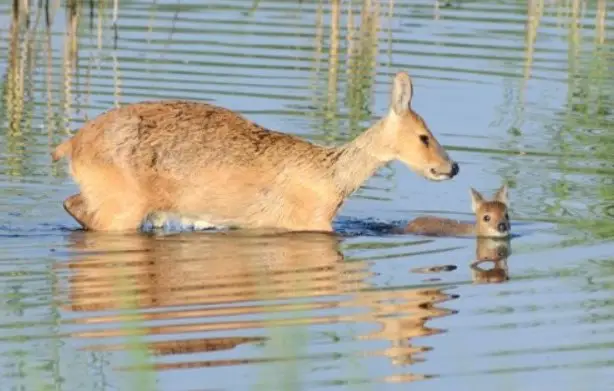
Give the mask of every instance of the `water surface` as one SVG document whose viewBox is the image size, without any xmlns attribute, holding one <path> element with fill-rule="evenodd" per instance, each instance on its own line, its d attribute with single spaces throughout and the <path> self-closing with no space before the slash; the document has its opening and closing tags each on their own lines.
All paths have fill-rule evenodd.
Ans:
<svg viewBox="0 0 614 391">
<path fill-rule="evenodd" d="M 415 390 L 483 389 L 544 390 L 604 390 L 610 385 L 614 363 L 613 239 L 614 177 L 612 5 L 606 1 L 365 1 L 341 2 L 276 0 L 156 1 L 102 2 L 50 9 L 48 29 L 44 10 L 33 4 L 27 18 L 13 20 L 12 1 L 0 0 L 0 66 L 2 95 L 0 117 L 0 376 L 3 389 L 47 390 L 405 389 L 410 382 Z M 350 140 L 387 111 L 392 74 L 406 69 L 415 80 L 413 105 L 462 168 L 453 182 L 427 182 L 397 162 L 384 167 L 347 201 L 334 224 L 338 235 L 309 233 L 259 236 L 241 232 L 161 232 L 126 235 L 85 233 L 63 210 L 60 202 L 77 191 L 64 162 L 51 164 L 49 151 L 87 120 L 116 105 L 161 98 L 202 100 L 233 109 L 262 125 L 330 145 Z M 512 227 L 516 235 L 510 242 L 384 234 L 379 223 L 402 223 L 425 213 L 470 220 L 470 185 L 490 196 L 504 181 L 510 185 Z"/>
</svg>

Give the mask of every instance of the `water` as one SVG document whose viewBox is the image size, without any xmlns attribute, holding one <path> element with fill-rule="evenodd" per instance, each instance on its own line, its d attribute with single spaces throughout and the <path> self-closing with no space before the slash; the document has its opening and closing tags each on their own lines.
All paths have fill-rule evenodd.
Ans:
<svg viewBox="0 0 614 391">
<path fill-rule="evenodd" d="M 0 1 L 0 71 L 3 75 L 0 114 L 0 374 L 3 390 L 405 389 L 410 382 L 415 390 L 579 390 L 604 390 L 611 386 L 614 342 L 613 259 L 614 151 L 612 6 L 609 2 L 551 1 L 514 2 L 352 1 L 336 6 L 324 1 L 256 0 L 119 2 L 116 33 L 112 2 L 83 3 L 77 25 L 63 7 L 51 13 L 50 35 L 46 35 L 44 12 L 36 23 L 36 4 L 30 11 L 30 35 L 11 24 L 11 1 Z M 397 162 L 382 169 L 347 201 L 334 224 L 339 235 L 307 234 L 257 236 L 246 233 L 157 233 L 121 236 L 86 233 L 62 210 L 61 201 L 76 190 L 64 163 L 50 164 L 49 151 L 71 131 L 114 105 L 156 98 L 200 99 L 233 109 L 262 125 L 325 143 L 339 143 L 356 135 L 387 110 L 390 76 L 403 68 L 414 77 L 414 106 L 461 167 L 460 176 L 443 184 L 424 181 Z M 424 213 L 471 219 L 469 186 L 491 195 L 504 181 L 510 184 L 512 226 L 516 236 L 509 242 L 383 234 L 380 223 L 400 223 Z"/>
</svg>

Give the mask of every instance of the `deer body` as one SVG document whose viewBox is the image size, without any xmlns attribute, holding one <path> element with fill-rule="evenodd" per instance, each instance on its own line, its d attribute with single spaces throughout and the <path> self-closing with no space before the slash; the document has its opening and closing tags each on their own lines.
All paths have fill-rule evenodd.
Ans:
<svg viewBox="0 0 614 391">
<path fill-rule="evenodd" d="M 235 226 L 245 228 L 280 228 L 290 230 L 332 231 L 331 222 L 344 200 L 381 166 L 394 159 L 400 159 L 427 178 L 434 180 L 451 179 L 459 170 L 432 135 L 420 117 L 410 109 L 411 81 L 404 72 L 396 76 L 390 113 L 348 144 L 338 147 L 320 146 L 294 136 L 266 129 L 227 109 L 204 103 L 181 101 L 143 102 L 111 110 L 88 122 L 74 136 L 57 147 L 53 154 L 54 161 L 65 155 L 71 157 L 71 174 L 82 191 L 64 201 L 64 208 L 85 228 L 93 230 L 120 231 L 137 229 L 146 217 L 152 215 L 176 215 L 214 226 Z"/>
<path fill-rule="evenodd" d="M 327 168 L 332 167 L 337 151 L 313 145 L 297 138 L 265 130 L 223 109 L 192 102 L 141 103 L 104 114 L 89 124 L 89 132 L 79 132 L 71 142 L 78 147 L 72 150 L 72 172 L 81 188 L 81 194 L 86 200 L 100 199 L 99 190 L 104 183 L 108 184 L 104 198 L 106 202 L 121 205 L 120 209 L 133 209 L 139 220 L 151 212 L 168 212 L 206 221 L 214 225 L 239 225 L 248 227 L 281 225 L 290 229 L 308 229 L 300 226 L 305 220 L 323 230 L 330 230 L 328 225 L 342 197 L 341 191 L 337 189 Z M 281 158 L 287 154 L 305 157 L 300 160 L 289 160 Z M 153 129 L 141 118 L 145 118 L 156 125 Z M 192 131 L 196 128 L 210 130 L 206 132 Z M 160 142 L 160 135 L 164 135 L 164 142 Z M 230 135 L 227 129 L 235 129 Z"/>
</svg>

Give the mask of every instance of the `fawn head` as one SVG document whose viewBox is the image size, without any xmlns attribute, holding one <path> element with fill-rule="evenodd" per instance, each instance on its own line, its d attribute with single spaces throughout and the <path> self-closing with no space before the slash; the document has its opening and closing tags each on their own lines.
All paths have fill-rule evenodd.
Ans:
<svg viewBox="0 0 614 391">
<path fill-rule="evenodd" d="M 394 146 L 393 150 L 395 154 L 394 158 L 399 159 L 411 169 L 426 178 L 435 181 L 450 180 L 459 173 L 459 165 L 450 158 L 447 153 L 434 136 L 421 116 L 411 109 L 411 104 L 413 93 L 412 80 L 406 72 L 400 72 L 395 75 L 393 83 L 390 110 L 386 121 L 386 125 L 392 133 L 391 141 Z"/>
<path fill-rule="evenodd" d="M 503 184 L 496 192 L 493 200 L 487 200 L 475 189 L 471 188 L 472 208 L 476 216 L 476 233 L 478 237 L 509 237 L 511 227 L 508 214 L 508 206 L 507 185 Z"/>
</svg>

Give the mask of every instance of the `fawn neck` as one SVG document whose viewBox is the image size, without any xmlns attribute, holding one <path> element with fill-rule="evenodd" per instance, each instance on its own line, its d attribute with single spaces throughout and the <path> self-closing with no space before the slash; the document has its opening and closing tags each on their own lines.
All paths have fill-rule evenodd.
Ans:
<svg viewBox="0 0 614 391">
<path fill-rule="evenodd" d="M 370 128 L 345 145 L 338 147 L 339 154 L 333 164 L 333 179 L 338 190 L 343 198 L 351 194 L 357 189 L 379 168 L 383 165 L 394 159 L 391 145 L 388 141 L 385 119 L 382 119 L 375 124 Z"/>
</svg>

